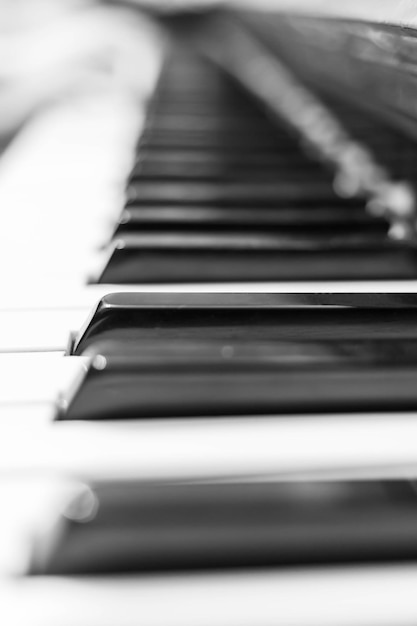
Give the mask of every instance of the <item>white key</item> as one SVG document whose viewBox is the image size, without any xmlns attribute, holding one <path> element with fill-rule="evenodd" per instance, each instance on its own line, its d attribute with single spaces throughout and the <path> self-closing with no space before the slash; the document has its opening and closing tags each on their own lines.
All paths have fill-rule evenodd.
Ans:
<svg viewBox="0 0 417 626">
<path fill-rule="evenodd" d="M 417 620 L 417 568 L 413 565 L 402 566 L 333 568 L 301 570 L 268 571 L 210 574 L 153 576 L 147 579 L 141 576 L 48 578 L 38 577 L 12 580 L 1 584 L 2 610 L 7 617 L 4 622 L 11 626 L 126 626 L 243 626 L 275 626 L 280 623 L 296 626 L 414 626 Z"/>
<path fill-rule="evenodd" d="M 57 399 L 62 391 L 84 372 L 87 359 L 80 357 L 63 357 L 60 353 L 22 354 L 0 355 L 0 372 L 3 388 L 0 404 L 0 475 L 26 470 L 64 473 L 81 477 L 131 477 L 147 479 L 207 479 L 311 476 L 379 477 L 415 475 L 417 470 L 417 421 L 415 413 L 376 413 L 354 414 L 254 416 L 188 419 L 113 420 L 101 422 L 54 421 Z"/>
<path fill-rule="evenodd" d="M 145 116 L 146 100 L 153 92 L 162 63 L 163 40 L 133 17 L 104 10 L 91 12 L 91 22 L 97 26 L 92 35 L 95 40 L 101 34 L 108 47 L 118 33 L 120 48 L 125 47 L 118 57 L 120 76 L 106 87 L 79 90 L 79 94 L 51 104 L 25 126 L 0 160 L 0 204 L 2 208 L 3 224 L 0 234 L 0 266 L 2 270 L 2 307 L 15 308 L 15 300 L 23 307 L 39 307 L 44 294 L 55 294 L 52 307 L 59 307 L 59 294 L 67 294 L 71 309 L 78 304 L 71 299 L 71 292 L 84 286 L 89 275 L 96 267 L 96 258 L 102 257 L 99 248 L 107 242 L 123 204 L 123 190 L 127 174 L 131 167 L 136 142 L 141 132 Z"/>
</svg>

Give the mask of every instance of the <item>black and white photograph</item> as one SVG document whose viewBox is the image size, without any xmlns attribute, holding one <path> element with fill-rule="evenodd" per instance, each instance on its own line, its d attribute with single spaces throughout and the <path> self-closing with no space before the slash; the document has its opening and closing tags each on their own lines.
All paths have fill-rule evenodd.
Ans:
<svg viewBox="0 0 417 626">
<path fill-rule="evenodd" d="M 0 0 L 0 624 L 6 626 L 417 626 L 417 0 Z"/>
</svg>

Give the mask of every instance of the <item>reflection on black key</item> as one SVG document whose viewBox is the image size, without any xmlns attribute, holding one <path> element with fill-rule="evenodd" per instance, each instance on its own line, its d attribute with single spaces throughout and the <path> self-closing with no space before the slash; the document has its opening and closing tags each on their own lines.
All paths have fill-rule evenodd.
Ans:
<svg viewBox="0 0 417 626">
<path fill-rule="evenodd" d="M 414 299 L 410 307 L 396 308 L 404 298 L 377 298 L 368 306 L 356 306 L 356 300 L 347 296 L 272 295 L 268 296 L 231 296 L 216 294 L 210 296 L 190 297 L 180 304 L 180 296 L 110 295 L 102 301 L 86 327 L 74 341 L 73 354 L 91 355 L 90 365 L 83 379 L 61 399 L 59 419 L 101 419 L 209 416 L 380 410 L 411 410 L 417 407 L 417 330 Z"/>
<path fill-rule="evenodd" d="M 417 297 L 412 294 L 318 294 L 309 293 L 276 294 L 168 293 L 164 294 L 128 293 L 109 294 L 102 299 L 82 330 L 75 339 L 72 353 L 80 355 L 98 342 L 108 341 L 119 342 L 134 340 L 146 341 L 199 340 L 209 338 L 227 343 L 231 341 L 300 341 L 384 339 L 417 339 Z"/>
<path fill-rule="evenodd" d="M 271 128 L 265 130 L 264 125 L 256 124 L 255 128 L 251 125 L 247 128 L 240 129 L 236 128 L 222 129 L 219 124 L 218 129 L 202 128 L 177 129 L 161 130 L 155 125 L 146 129 L 140 137 L 140 147 L 148 145 L 174 147 L 183 145 L 196 147 L 209 148 L 218 146 L 227 150 L 243 148 L 260 150 L 291 146 L 290 139 L 271 132 Z"/>
<path fill-rule="evenodd" d="M 240 172 L 244 171 L 261 170 L 293 169 L 300 167 L 301 171 L 306 168 L 323 171 L 321 166 L 306 159 L 305 155 L 299 149 L 289 150 L 272 154 L 260 152 L 247 152 L 239 151 L 226 153 L 220 150 L 211 149 L 199 150 L 181 150 L 175 149 L 165 150 L 155 149 L 149 148 L 141 148 L 132 173 L 135 174 L 153 172 L 163 176 L 166 168 L 174 168 L 174 172 L 202 168 L 207 169 L 232 168 Z"/>
<path fill-rule="evenodd" d="M 150 132 L 159 131 L 157 132 L 177 133 L 200 132 L 198 133 L 246 132 L 249 140 L 252 133 L 271 133 L 271 123 L 267 118 L 259 115 L 226 115 L 219 113 L 210 115 L 174 114 L 163 114 L 153 111 L 150 115 L 145 126 L 146 131 Z M 289 142 L 289 135 L 277 129 L 274 135 L 285 141 Z"/>
<path fill-rule="evenodd" d="M 224 229 L 232 232 L 237 230 L 242 231 L 246 229 L 253 233 L 265 228 L 269 234 L 278 228 L 281 233 L 287 234 L 304 232 L 306 236 L 313 231 L 330 234 L 339 233 L 360 234 L 365 232 L 386 233 L 388 226 L 385 220 L 372 218 L 365 210 L 362 204 L 345 207 L 337 206 L 325 207 L 304 206 L 296 207 L 244 207 L 204 206 L 154 206 L 132 205 L 123 212 L 116 230 L 117 235 L 150 230 L 172 229 L 174 231 L 180 227 L 182 231 L 204 229 L 204 233 L 216 234 Z"/>
<path fill-rule="evenodd" d="M 195 164 L 191 166 L 175 167 L 171 165 L 167 167 L 159 166 L 153 168 L 136 165 L 129 179 L 129 184 L 134 186 L 143 182 L 161 181 L 162 183 L 173 182 L 193 183 L 198 182 L 202 184 L 214 182 L 223 183 L 221 182 L 242 183 L 249 181 L 257 182 L 261 180 L 263 184 L 297 182 L 301 184 L 308 183 L 312 181 L 326 181 L 331 185 L 331 176 L 325 171 L 307 165 L 301 166 L 297 164 L 279 168 L 273 166 L 258 168 L 235 168 L 219 162 L 217 166 Z"/>
<path fill-rule="evenodd" d="M 358 280 L 378 278 L 390 279 L 413 278 L 417 277 L 417 256 L 414 246 L 389 240 L 380 233 L 356 235 L 321 236 L 314 233 L 310 236 L 242 233 L 226 233 L 208 234 L 180 232 L 166 233 L 157 231 L 152 233 L 127 235 L 112 244 L 108 262 L 97 282 L 121 284 L 147 283 L 233 281 L 272 281 L 354 279 Z"/>
<path fill-rule="evenodd" d="M 127 189 L 127 203 L 159 204 L 164 203 L 181 205 L 210 204 L 216 203 L 231 206 L 275 206 L 280 204 L 317 202 L 331 202 L 336 196 L 328 181 L 323 181 L 320 175 L 317 180 L 302 181 L 264 182 L 207 182 L 201 183 L 151 182 L 132 182 Z"/>
<path fill-rule="evenodd" d="M 77 574 L 137 571 L 279 566 L 341 563 L 410 561 L 417 559 L 417 502 L 414 482 L 393 480 L 388 481 L 314 482 L 290 482 L 158 484 L 149 485 L 138 482 L 103 482 L 81 486 L 56 514 L 56 522 L 52 532 L 34 544 L 31 574 Z"/>
<path fill-rule="evenodd" d="M 314 342 L 224 342 L 213 340 L 178 341 L 172 338 L 167 346 L 166 342 L 127 341 L 123 343 L 106 342 L 97 344 L 88 370 L 79 387 L 61 400 L 63 410 L 59 418 L 88 420 L 187 417 L 235 415 L 274 415 L 296 413 L 377 411 L 382 410 L 417 410 L 417 341 L 345 342 L 332 341 Z"/>
</svg>

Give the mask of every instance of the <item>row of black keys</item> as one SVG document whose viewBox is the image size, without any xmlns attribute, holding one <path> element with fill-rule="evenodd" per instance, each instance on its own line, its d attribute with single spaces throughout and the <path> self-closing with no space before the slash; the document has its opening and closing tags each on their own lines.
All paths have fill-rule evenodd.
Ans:
<svg viewBox="0 0 417 626">
<path fill-rule="evenodd" d="M 59 419 L 103 419 L 216 416 L 273 414 L 325 411 L 415 410 L 417 405 L 417 296 L 410 294 L 131 294 L 113 294 L 103 299 L 83 330 L 71 342 L 70 354 L 90 356 L 90 366 L 84 378 L 60 406 Z M 414 481 L 325 481 L 277 482 L 261 481 L 144 482 L 140 480 L 102 481 L 82 486 L 52 520 L 51 531 L 35 541 L 31 574 L 66 574 L 135 571 L 314 565 L 335 563 L 404 561 L 417 559 L 417 494 Z"/>
<path fill-rule="evenodd" d="M 417 297 L 404 295 L 288 295 L 116 294 L 103 299 L 86 328 L 73 339 L 69 353 L 90 356 L 90 365 L 83 380 L 60 404 L 59 419 L 102 419 L 255 415 L 336 411 L 415 410 L 417 401 Z M 361 203 L 341 201 L 332 192 L 330 177 L 307 159 L 284 131 L 273 129 L 259 111 L 218 74 L 197 63 L 192 68 L 183 58 L 167 67 L 130 182 L 130 200 L 118 230 L 121 239 L 101 280 L 115 282 L 268 278 L 413 275 L 414 251 L 387 241 L 385 222 L 368 218 Z M 33 574 L 66 574 L 195 568 L 272 566 L 410 560 L 417 559 L 417 505 L 414 481 L 297 482 L 147 483 L 114 480 L 84 486 L 58 515 L 52 531 L 35 546 L 31 568 Z"/>
<path fill-rule="evenodd" d="M 137 159 L 129 178 L 126 205 L 112 243 L 110 259 L 99 280 L 104 283 L 119 283 L 301 280 L 318 279 L 385 279 L 412 278 L 416 276 L 417 262 L 413 243 L 392 241 L 387 235 L 388 224 L 382 219 L 372 217 L 366 212 L 363 199 L 349 200 L 339 198 L 333 190 L 331 173 L 304 154 L 296 138 L 270 120 L 260 108 L 227 77 L 201 60 L 188 58 L 185 53 L 173 54 L 162 74 L 158 88 L 149 108 L 146 128 L 138 144 Z M 394 133 L 352 111 L 349 120 L 357 119 L 358 134 L 379 143 L 379 152 L 395 166 L 400 160 L 414 162 L 414 146 Z"/>
</svg>

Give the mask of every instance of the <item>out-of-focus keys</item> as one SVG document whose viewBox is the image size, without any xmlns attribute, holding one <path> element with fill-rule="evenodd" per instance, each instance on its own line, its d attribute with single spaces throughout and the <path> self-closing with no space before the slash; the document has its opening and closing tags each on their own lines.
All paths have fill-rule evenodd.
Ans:
<svg viewBox="0 0 417 626">
<path fill-rule="evenodd" d="M 162 178 L 166 176 L 206 175 L 216 172 L 233 171 L 240 174 L 244 173 L 252 175 L 259 172 L 278 173 L 282 169 L 289 171 L 299 168 L 313 170 L 319 173 L 323 169 L 316 163 L 307 161 L 302 151 L 297 149 L 278 152 L 273 155 L 259 151 L 226 153 L 220 150 L 212 149 L 201 149 L 188 150 L 176 148 L 164 149 L 141 148 L 137 155 L 137 160 L 132 171 L 132 177 L 151 176 Z"/>
<path fill-rule="evenodd" d="M 196 55 L 191 62 L 184 48 L 168 60 L 149 108 L 145 131 L 137 145 L 137 158 L 129 177 L 124 208 L 109 245 L 104 269 L 93 275 L 96 282 L 110 284 L 282 282 L 343 280 L 414 279 L 417 271 L 415 248 L 412 243 L 392 240 L 386 220 L 369 212 L 362 198 L 348 199 L 338 196 L 332 183 L 332 172 L 316 162 L 294 134 L 275 116 L 269 117 L 253 95 L 249 95 L 222 71 Z M 384 153 L 398 144 L 382 128 L 378 145 Z M 369 121 L 355 120 L 348 110 L 348 117 L 359 133 L 370 133 Z"/>
<path fill-rule="evenodd" d="M 148 206 L 134 205 L 123 211 L 116 230 L 116 235 L 155 230 L 181 228 L 181 231 L 198 230 L 210 233 L 237 230 L 242 231 L 247 229 L 252 232 L 264 229 L 271 233 L 272 228 L 284 233 L 305 231 L 310 232 L 334 233 L 340 232 L 347 233 L 355 232 L 359 234 L 366 231 L 377 233 L 387 233 L 387 224 L 383 219 L 378 220 L 369 216 L 361 205 L 357 206 L 353 205 L 347 208 L 335 205 L 322 207 L 307 206 L 281 207 L 247 207 L 203 206 L 172 206 L 166 205 Z"/>
<path fill-rule="evenodd" d="M 391 481 L 321 482 L 251 482 L 176 484 L 151 484 L 119 481 L 79 486 L 62 499 L 54 512 L 55 522 L 34 545 L 31 573 L 42 574 L 75 574 L 201 568 L 259 567 L 272 566 L 415 560 L 417 553 L 417 495 L 412 481 Z"/>
<path fill-rule="evenodd" d="M 414 246 L 389 240 L 381 236 L 371 234 L 319 237 L 280 236 L 276 234 L 259 235 L 248 233 L 189 234 L 176 231 L 172 233 L 160 232 L 148 234 L 126 235 L 111 244 L 108 263 L 98 279 L 100 283 L 130 284 L 139 283 L 258 281 L 324 280 L 354 280 L 383 278 L 388 279 L 414 278 L 417 273 L 417 256 Z"/>
<path fill-rule="evenodd" d="M 132 203 L 159 204 L 166 202 L 179 205 L 205 203 L 217 203 L 232 206 L 247 206 L 260 205 L 273 206 L 298 202 L 331 202 L 336 196 L 328 181 L 314 179 L 307 181 L 285 180 L 281 182 L 242 182 L 212 183 L 208 182 L 184 184 L 180 183 L 159 181 L 154 183 L 138 182 L 132 183 L 127 190 L 128 205 Z"/>
</svg>

